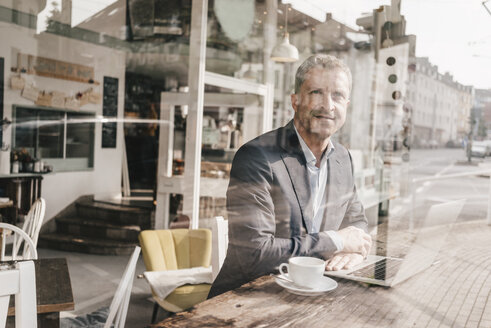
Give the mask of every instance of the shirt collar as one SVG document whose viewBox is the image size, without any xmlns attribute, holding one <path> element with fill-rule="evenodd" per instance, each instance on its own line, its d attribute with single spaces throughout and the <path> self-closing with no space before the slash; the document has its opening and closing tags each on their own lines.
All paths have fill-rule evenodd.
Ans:
<svg viewBox="0 0 491 328">
<path fill-rule="evenodd" d="M 300 142 L 301 147 L 303 152 L 306 159 L 307 164 L 310 164 L 315 165 L 316 163 L 316 159 L 314 155 L 299 133 L 294 124 L 293 124 L 295 131 Z M 330 156 L 333 152 L 335 149 L 331 140 L 329 140 L 329 143 L 321 158 L 321 162 L 324 163 Z"/>
</svg>

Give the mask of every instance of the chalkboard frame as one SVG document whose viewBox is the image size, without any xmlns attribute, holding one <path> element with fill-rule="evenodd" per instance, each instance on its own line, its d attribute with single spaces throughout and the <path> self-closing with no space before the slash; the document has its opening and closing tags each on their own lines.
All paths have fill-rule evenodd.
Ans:
<svg viewBox="0 0 491 328">
<path fill-rule="evenodd" d="M 116 148 L 117 134 L 117 124 L 115 120 L 117 118 L 118 106 L 118 87 L 119 83 L 118 78 L 104 76 L 103 87 L 103 117 L 112 121 L 113 122 L 102 123 L 102 133 L 101 148 Z"/>
</svg>

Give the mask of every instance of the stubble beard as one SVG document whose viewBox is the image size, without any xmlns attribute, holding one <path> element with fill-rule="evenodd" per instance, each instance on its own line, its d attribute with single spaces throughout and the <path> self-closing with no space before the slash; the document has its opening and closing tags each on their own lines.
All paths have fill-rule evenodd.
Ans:
<svg viewBox="0 0 491 328">
<path fill-rule="evenodd" d="M 330 122 L 326 121 L 327 122 L 322 122 L 318 119 L 311 115 L 307 117 L 299 118 L 299 124 L 304 131 L 308 136 L 311 141 L 318 143 L 324 143 L 325 141 L 330 139 L 332 135 L 336 132 L 336 121 L 335 119 Z"/>
</svg>

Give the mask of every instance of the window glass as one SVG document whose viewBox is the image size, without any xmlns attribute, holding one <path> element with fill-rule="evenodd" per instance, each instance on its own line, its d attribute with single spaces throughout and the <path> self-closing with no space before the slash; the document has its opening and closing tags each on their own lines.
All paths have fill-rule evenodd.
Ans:
<svg viewBox="0 0 491 328">
<path fill-rule="evenodd" d="M 329 219 L 343 213 L 327 230 L 343 227 L 352 221 L 351 212 L 363 208 L 358 217 L 367 217 L 367 230 L 375 240 L 389 230 L 389 241 L 409 242 L 433 205 L 466 198 L 466 204 L 453 231 L 471 222 L 482 227 L 489 216 L 489 181 L 481 176 L 491 165 L 491 102 L 489 12 L 491 1 L 439 0 L 400 1 L 238 0 L 76 0 L 0 1 L 0 129 L 0 219 L 11 216 L 2 209 L 2 197 L 13 201 L 10 209 L 19 225 L 35 197 L 44 197 L 48 203 L 45 221 L 61 238 L 67 236 L 81 245 L 90 237 L 87 221 L 98 227 L 99 239 L 114 239 L 118 245 L 135 246 L 139 230 L 175 228 L 212 228 L 216 215 L 233 220 L 235 212 L 227 207 L 227 196 L 240 191 L 240 201 L 258 211 L 253 216 L 266 223 L 255 231 L 257 221 L 246 222 L 247 213 L 236 216 L 230 230 L 231 245 L 252 245 L 259 253 L 270 244 L 289 244 L 287 252 L 270 251 L 283 256 L 313 254 L 320 257 L 322 252 L 291 253 L 304 238 L 309 240 L 310 209 L 326 207 Z M 303 150 L 272 155 L 273 150 L 283 149 L 276 134 L 293 120 L 301 131 L 317 130 L 304 140 L 315 151 L 315 140 L 332 141 L 336 149 L 330 156 L 326 183 L 349 182 L 349 187 L 336 189 L 340 194 L 320 193 L 296 186 L 318 187 L 315 182 L 303 180 L 310 173 L 304 165 L 292 171 L 289 162 L 304 164 Z M 76 226 L 65 227 L 61 215 L 71 211 L 82 200 L 110 203 L 126 214 L 129 206 L 147 210 L 145 216 L 126 223 L 124 214 L 117 230 L 106 226 L 106 217 L 76 218 Z M 333 88 L 326 82 L 304 97 L 302 87 L 312 71 L 298 69 L 312 55 L 335 56 L 343 65 L 325 68 L 346 76 L 348 93 L 341 77 Z M 249 143 L 270 130 L 278 143 L 257 150 Z M 43 181 L 34 198 L 35 186 L 23 178 Z M 340 96 L 345 107 L 335 107 L 330 101 Z M 255 268 L 257 261 L 239 263 L 245 269 Z M 102 251 L 110 247 L 79 247 L 83 250 Z M 371 249 L 373 254 L 384 248 L 384 241 Z M 427 326 L 427 322 L 409 322 L 408 326 Z M 240 159 L 237 152 L 252 150 L 256 150 Z M 268 199 L 287 195 L 279 202 L 271 204 Z M 438 225 L 451 224 L 444 214 Z M 336 169 L 340 154 L 344 154 L 341 169 Z M 243 188 L 233 188 L 237 180 L 244 181 Z M 281 225 L 292 223 L 296 224 L 290 231 Z M 427 309 L 426 304 L 418 304 L 418 311 Z M 320 99 L 318 103 L 307 103 L 306 99 Z M 476 310 L 486 307 L 476 302 Z"/>
<path fill-rule="evenodd" d="M 64 147 L 65 113 L 37 110 L 38 120 L 38 141 L 36 157 L 41 158 L 64 158 Z"/>
<path fill-rule="evenodd" d="M 88 158 L 87 167 L 93 167 L 93 157 L 94 135 L 94 129 L 95 125 L 94 120 L 94 116 L 92 115 L 77 113 L 67 113 L 67 123 L 66 146 L 66 158 Z"/>
<path fill-rule="evenodd" d="M 51 171 L 64 171 L 83 170 L 93 167 L 94 141 L 94 115 L 87 113 L 76 113 L 61 111 L 56 109 L 16 107 L 15 111 L 14 148 L 16 153 L 22 153 L 19 160 L 23 162 L 42 162 L 47 165 L 51 165 Z M 20 171 L 31 172 L 35 168 L 22 169 Z"/>
</svg>

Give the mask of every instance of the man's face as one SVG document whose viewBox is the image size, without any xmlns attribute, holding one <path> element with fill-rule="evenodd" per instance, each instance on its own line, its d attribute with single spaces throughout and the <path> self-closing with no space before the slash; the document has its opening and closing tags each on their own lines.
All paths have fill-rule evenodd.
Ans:
<svg viewBox="0 0 491 328">
<path fill-rule="evenodd" d="M 337 68 L 331 69 L 326 69 L 322 67 L 314 67 L 307 72 L 304 83 L 301 86 L 299 93 L 291 95 L 292 105 L 295 111 L 294 117 L 297 129 L 304 139 L 309 139 L 313 141 L 324 141 L 331 137 L 335 132 L 341 128 L 345 121 L 347 107 L 349 103 L 349 82 L 346 73 Z"/>
</svg>

